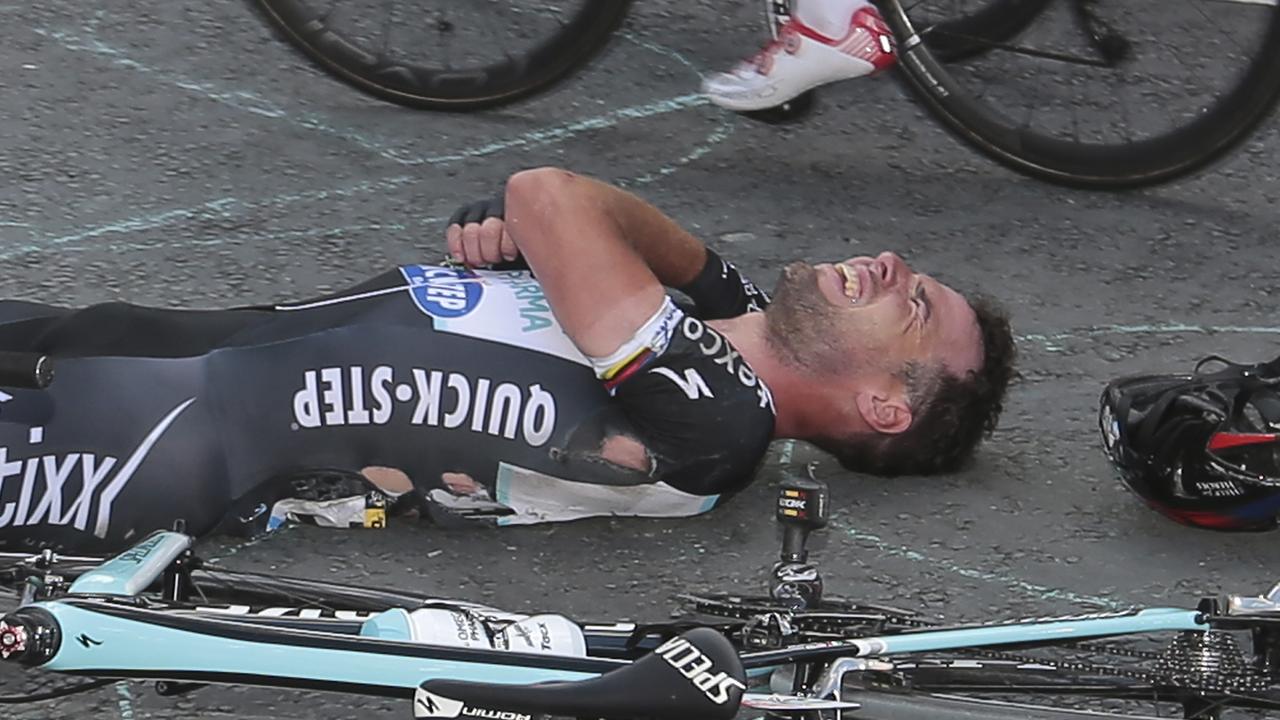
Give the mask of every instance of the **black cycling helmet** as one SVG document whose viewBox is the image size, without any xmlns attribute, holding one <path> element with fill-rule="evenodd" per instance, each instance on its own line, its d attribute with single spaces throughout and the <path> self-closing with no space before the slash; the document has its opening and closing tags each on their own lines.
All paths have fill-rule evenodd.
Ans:
<svg viewBox="0 0 1280 720">
<path fill-rule="evenodd" d="M 1280 507 L 1280 359 L 1256 365 L 1240 365 L 1214 355 L 1200 360 L 1192 374 L 1134 376 L 1111 381 L 1102 394 L 1099 421 L 1105 450 L 1127 486 L 1154 508 L 1181 523 L 1222 530 L 1262 530 L 1274 528 Z"/>
</svg>

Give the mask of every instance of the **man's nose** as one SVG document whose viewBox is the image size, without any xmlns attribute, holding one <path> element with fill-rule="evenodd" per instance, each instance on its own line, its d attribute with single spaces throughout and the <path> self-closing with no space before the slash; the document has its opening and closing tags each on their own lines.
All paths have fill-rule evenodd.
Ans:
<svg viewBox="0 0 1280 720">
<path fill-rule="evenodd" d="M 911 275 L 911 269 L 900 256 L 890 250 L 877 255 L 877 260 L 885 264 L 888 269 L 888 275 L 887 284 L 891 286 L 897 285 L 902 280 Z"/>
</svg>

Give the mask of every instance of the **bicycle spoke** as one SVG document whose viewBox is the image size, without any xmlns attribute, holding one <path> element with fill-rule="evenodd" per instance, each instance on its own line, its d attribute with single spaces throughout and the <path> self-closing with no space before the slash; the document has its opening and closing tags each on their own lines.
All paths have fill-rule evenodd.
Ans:
<svg viewBox="0 0 1280 720">
<path fill-rule="evenodd" d="M 1016 37 L 985 36 L 983 28 L 952 29 L 956 18 L 980 11 L 990 3 L 1014 8 L 1018 0 L 975 0 L 970 2 L 915 0 L 904 6 L 924 41 L 967 44 L 974 59 L 964 61 L 966 67 L 992 68 L 990 79 L 956 69 L 972 96 L 1015 111 L 1025 129 L 1052 135 L 1057 131 L 1076 142 L 1135 142 L 1179 127 L 1214 102 L 1230 87 L 1229 79 L 1241 72 L 1239 66 L 1261 42 L 1261 31 L 1244 16 L 1260 8 L 1272 13 L 1271 6 L 1255 4 L 1217 5 L 1212 15 L 1195 0 L 1114 0 L 1089 6 L 1100 32 L 1107 28 L 1131 43 L 1130 56 L 1116 65 L 1102 58 L 1072 12 L 1074 7 L 1068 2 L 1050 3 L 1043 15 Z M 1230 49 L 1224 53 L 1215 51 L 1224 45 Z M 1146 104 L 1144 113 L 1132 112 Z M 1089 49 L 1071 49 L 1073 44 Z M 1213 66 L 1204 61 L 1214 57 Z"/>
<path fill-rule="evenodd" d="M 999 42 L 978 36 L 944 31 L 932 33 L 928 30 L 921 33 L 922 37 L 930 35 L 949 39 L 964 40 L 984 49 L 991 50 L 999 50 L 1029 57 L 1053 60 L 1064 63 L 1098 67 L 1110 67 L 1110 63 L 1104 60 L 1032 47 Z"/>
<path fill-rule="evenodd" d="M 901 36 L 919 37 L 923 42 L 901 49 L 911 60 L 901 65 L 928 106 L 965 140 L 1001 162 L 1046 179 L 1098 187 L 1134 186 L 1162 181 L 1194 171 L 1242 141 L 1280 99 L 1280 77 L 1273 70 L 1280 61 L 1280 6 L 1273 0 L 1223 2 L 1206 9 L 1200 0 L 888 0 L 888 21 Z"/>
</svg>

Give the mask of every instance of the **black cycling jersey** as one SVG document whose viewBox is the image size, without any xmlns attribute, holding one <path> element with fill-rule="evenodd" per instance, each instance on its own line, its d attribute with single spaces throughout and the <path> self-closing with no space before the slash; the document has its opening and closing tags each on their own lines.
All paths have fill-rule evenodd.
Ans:
<svg viewBox="0 0 1280 720">
<path fill-rule="evenodd" d="M 289 479 L 328 469 L 351 473 L 370 466 L 398 468 L 423 492 L 440 487 L 443 473 L 464 473 L 489 489 L 493 499 L 511 509 L 501 523 L 555 521 L 602 514 L 672 516 L 703 512 L 748 483 L 773 434 L 773 407 L 769 391 L 722 335 L 668 303 L 656 316 L 644 349 L 616 367 L 596 370 L 557 325 L 539 284 L 526 272 L 475 271 L 415 264 L 401 267 L 347 291 L 306 303 L 209 311 L 165 310 L 112 303 L 74 310 L 14 301 L 0 303 L 0 349 L 44 352 L 56 356 L 56 379 L 47 389 L 0 392 L 0 548 L 52 547 L 65 551 L 108 550 L 182 519 L 191 534 L 209 533 L 228 515 L 243 515 L 288 496 Z M 600 449 L 617 436 L 642 443 L 648 467 L 606 461 Z"/>
</svg>

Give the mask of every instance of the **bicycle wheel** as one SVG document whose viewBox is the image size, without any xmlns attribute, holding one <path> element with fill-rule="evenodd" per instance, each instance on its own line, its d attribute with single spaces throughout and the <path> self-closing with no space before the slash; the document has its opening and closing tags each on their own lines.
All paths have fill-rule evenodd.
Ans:
<svg viewBox="0 0 1280 720">
<path fill-rule="evenodd" d="M 493 0 L 464 0 L 424 2 L 396 2 L 386 0 L 257 0 L 258 7 L 281 34 L 325 71 L 364 92 L 387 101 L 415 108 L 459 111 L 480 109 L 508 103 L 546 88 L 588 62 L 600 50 L 625 17 L 630 0 L 581 0 L 561 2 L 497 2 Z"/>
<path fill-rule="evenodd" d="M 1206 632 L 1148 635 L 1007 650 L 965 651 L 893 658 L 893 670 L 884 674 L 870 673 L 859 679 L 863 686 L 973 698 L 985 702 L 999 701 L 1084 712 L 1106 712 L 1122 717 L 1137 716 L 1176 717 L 1218 720 L 1228 708 L 1246 714 L 1280 710 L 1280 698 L 1270 673 L 1257 664 L 1257 646 L 1246 655 L 1250 634 L 1213 630 Z"/>
<path fill-rule="evenodd" d="M 1065 707 L 1004 700 L 969 697 L 947 693 L 864 691 L 846 694 L 846 699 L 860 704 L 860 709 L 844 712 L 845 720 L 995 720 L 1167 720 L 1190 717 L 1194 720 L 1218 720 L 1221 716 L 1227 720 L 1272 717 L 1265 709 L 1228 710 L 1226 716 L 1179 712 L 1173 704 L 1162 709 L 1097 709 Z"/>
<path fill-rule="evenodd" d="M 1208 4 L 1195 0 L 1002 0 L 1012 8 L 1035 19 L 1013 42 L 993 42 L 984 37 L 958 36 L 946 20 L 972 14 L 971 8 L 989 4 L 981 0 L 882 0 L 886 20 L 900 40 L 901 67 L 924 106 L 952 132 L 988 156 L 1020 172 L 1052 182 L 1087 188 L 1114 189 L 1153 185 L 1185 176 L 1222 157 L 1251 134 L 1280 100 L 1280 9 L 1274 1 L 1225 0 Z M 956 42 L 988 50 L 962 63 L 945 65 Z"/>
<path fill-rule="evenodd" d="M 939 20 L 924 39 L 931 53 L 942 62 L 952 63 L 967 59 L 987 51 L 997 44 L 1006 42 L 1014 38 L 1033 22 L 1043 11 L 1050 0 L 989 0 L 973 8 L 964 8 L 961 14 Z"/>
<path fill-rule="evenodd" d="M 1233 645 L 1208 654 L 1202 646 L 1189 654 L 1175 644 L 1153 646 L 1150 638 L 1117 645 L 1089 644 L 1038 647 L 1014 651 L 958 651 L 951 653 L 883 657 L 874 667 L 845 677 L 840 699 L 861 704 L 860 709 L 846 713 L 844 717 L 907 720 L 1030 718 L 1049 720 L 1077 720 L 1081 718 L 1192 718 L 1199 720 L 1258 717 L 1280 710 L 1280 696 L 1266 675 L 1257 672 Z M 783 693 L 792 687 L 794 670 L 786 667 L 770 676 L 770 690 Z M 1145 645 L 1161 651 L 1140 649 Z"/>
</svg>

